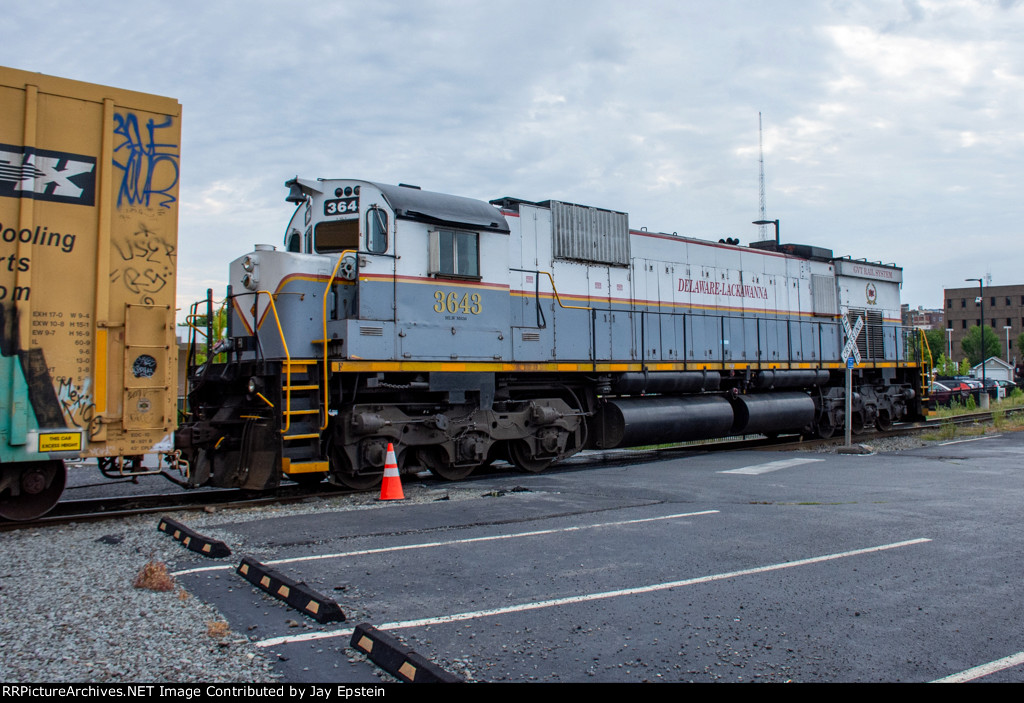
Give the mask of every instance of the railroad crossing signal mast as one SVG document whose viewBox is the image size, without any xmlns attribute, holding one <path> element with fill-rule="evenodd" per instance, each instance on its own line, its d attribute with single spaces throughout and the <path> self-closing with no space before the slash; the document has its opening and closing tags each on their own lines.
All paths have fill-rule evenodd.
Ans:
<svg viewBox="0 0 1024 703">
<path fill-rule="evenodd" d="M 852 371 L 855 365 L 861 364 L 861 358 L 857 344 L 857 340 L 864 326 L 863 317 L 859 316 L 851 329 L 849 322 L 848 315 L 844 315 L 842 319 L 843 329 L 847 340 L 841 355 L 846 362 L 845 405 L 844 419 L 845 429 L 845 446 L 849 447 L 852 443 Z"/>
</svg>

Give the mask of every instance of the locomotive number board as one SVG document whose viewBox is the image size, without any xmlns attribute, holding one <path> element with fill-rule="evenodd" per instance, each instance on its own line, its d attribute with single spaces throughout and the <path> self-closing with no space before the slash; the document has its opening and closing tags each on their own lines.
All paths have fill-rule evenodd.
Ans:
<svg viewBox="0 0 1024 703">
<path fill-rule="evenodd" d="M 359 208 L 359 197 L 347 197 L 338 199 L 326 200 L 324 203 L 324 216 L 334 216 L 350 214 L 358 214 Z"/>
</svg>

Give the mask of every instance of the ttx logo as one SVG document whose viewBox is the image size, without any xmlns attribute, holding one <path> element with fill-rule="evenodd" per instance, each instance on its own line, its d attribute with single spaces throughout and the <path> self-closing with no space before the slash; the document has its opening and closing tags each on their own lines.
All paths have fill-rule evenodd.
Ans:
<svg viewBox="0 0 1024 703">
<path fill-rule="evenodd" d="M 92 206 L 94 202 L 96 159 L 87 156 L 47 150 L 0 144 L 0 196 L 20 198 L 26 197 L 35 199 Z"/>
</svg>

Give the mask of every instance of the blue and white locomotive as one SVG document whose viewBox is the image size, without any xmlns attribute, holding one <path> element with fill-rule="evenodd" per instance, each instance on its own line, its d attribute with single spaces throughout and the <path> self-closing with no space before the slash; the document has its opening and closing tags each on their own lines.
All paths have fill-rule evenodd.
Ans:
<svg viewBox="0 0 1024 703">
<path fill-rule="evenodd" d="M 192 458 L 191 482 L 259 489 L 274 488 L 283 477 L 368 488 L 381 479 L 389 442 L 394 445 L 403 471 L 424 468 L 445 479 L 460 479 L 499 457 L 530 473 L 586 448 L 626 447 L 747 434 L 808 433 L 826 437 L 844 422 L 843 318 L 864 318 L 850 419 L 858 430 L 921 414 L 922 366 L 900 328 L 900 267 L 843 258 L 817 247 L 760 242 L 748 247 L 630 229 L 628 214 L 562 202 L 502 198 L 487 202 L 418 189 L 349 179 L 309 180 L 290 180 L 288 200 L 297 204 L 281 248 L 262 244 L 230 265 L 228 330 L 211 361 L 190 368 L 189 421 L 178 431 L 178 444 Z"/>
</svg>

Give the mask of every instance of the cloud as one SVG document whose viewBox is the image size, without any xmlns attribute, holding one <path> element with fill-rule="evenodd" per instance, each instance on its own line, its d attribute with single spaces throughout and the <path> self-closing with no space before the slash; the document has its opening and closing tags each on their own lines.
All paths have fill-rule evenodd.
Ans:
<svg viewBox="0 0 1024 703">
<path fill-rule="evenodd" d="M 768 211 L 792 239 L 907 265 L 904 300 L 917 305 L 942 298 L 936 284 L 970 257 L 956 254 L 968 230 L 992 235 L 970 241 L 995 247 L 977 256 L 991 261 L 996 282 L 1017 282 L 1018 229 L 1024 218 L 1016 192 L 1022 179 L 1024 91 L 1024 10 L 1019 2 L 952 0 L 754 3 L 742 0 L 705 3 L 579 1 L 429 2 L 321 3 L 314 13 L 267 1 L 159 3 L 149 0 L 111 6 L 104 12 L 76 3 L 41 0 L 4 8 L 8 31 L 0 51 L 3 65 L 177 97 L 183 106 L 179 290 L 199 298 L 211 281 L 224 281 L 228 261 L 258 242 L 278 243 L 292 211 L 282 183 L 291 176 L 368 178 L 487 199 L 504 194 L 536 199 L 556 198 L 627 211 L 635 224 L 716 239 L 721 236 L 755 237 L 758 202 L 758 112 L 763 112 Z"/>
</svg>

